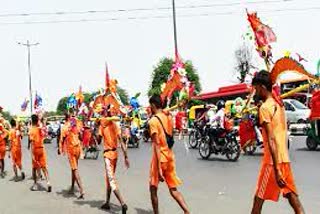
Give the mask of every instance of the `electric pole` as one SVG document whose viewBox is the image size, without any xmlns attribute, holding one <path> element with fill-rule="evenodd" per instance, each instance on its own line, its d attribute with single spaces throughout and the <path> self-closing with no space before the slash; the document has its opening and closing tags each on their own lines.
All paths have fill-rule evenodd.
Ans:
<svg viewBox="0 0 320 214">
<path fill-rule="evenodd" d="M 22 43 L 18 42 L 19 45 L 23 45 L 23 46 L 27 47 L 28 55 L 28 68 L 29 84 L 29 93 L 30 99 L 29 97 L 30 101 L 30 116 L 32 115 L 33 111 L 33 104 L 32 87 L 32 82 L 31 65 L 31 56 L 30 49 L 31 47 L 39 45 L 39 43 L 33 43 L 33 44 L 28 41 L 30 40 L 27 40 L 27 43 Z"/>
</svg>

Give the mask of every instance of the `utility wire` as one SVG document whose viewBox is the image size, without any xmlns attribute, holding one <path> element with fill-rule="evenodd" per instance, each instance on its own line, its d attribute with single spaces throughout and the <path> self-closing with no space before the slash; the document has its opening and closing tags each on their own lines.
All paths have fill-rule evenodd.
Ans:
<svg viewBox="0 0 320 214">
<path fill-rule="evenodd" d="M 100 10 L 77 11 L 67 11 L 49 12 L 27 13 L 22 13 L 4 14 L 0 14 L 0 17 L 4 18 L 5 17 L 23 17 L 36 16 L 65 15 L 76 15 L 97 14 L 115 13 L 130 12 L 136 12 L 149 11 L 160 10 L 158 11 L 164 10 L 162 11 L 172 10 L 172 8 L 170 7 L 158 7 L 154 8 L 144 8 L 122 9 Z M 175 8 L 180 9 L 202 9 L 206 8 L 225 7 L 235 6 L 239 5 L 248 4 L 261 4 L 280 3 L 291 2 L 295 0 L 270 0 L 268 1 L 256 1 L 240 2 L 213 4 L 194 5 L 178 6 Z"/>
<path fill-rule="evenodd" d="M 75 23 L 96 22 L 121 21 L 122 20 L 142 20 L 161 19 L 165 19 L 172 18 L 171 15 L 160 15 L 156 16 L 137 16 L 118 18 L 114 18 L 92 19 L 88 19 L 66 20 L 57 20 L 41 21 L 37 21 L 15 22 L 0 22 L 0 25 L 16 25 L 37 24 L 45 24 L 66 23 Z M 240 14 L 244 12 L 242 11 L 233 11 L 228 12 L 217 12 L 213 13 L 191 14 L 183 14 L 179 15 L 179 18 L 203 17 L 218 16 L 225 15 L 229 15 Z M 292 12 L 300 12 L 313 11 L 320 10 L 320 5 L 319 7 L 299 8 L 274 9 L 272 10 L 262 10 L 258 12 L 260 13 L 271 13 Z"/>
</svg>

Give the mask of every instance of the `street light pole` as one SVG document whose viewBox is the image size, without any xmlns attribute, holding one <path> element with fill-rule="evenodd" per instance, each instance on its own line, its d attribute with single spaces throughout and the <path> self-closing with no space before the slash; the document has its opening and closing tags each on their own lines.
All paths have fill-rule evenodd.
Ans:
<svg viewBox="0 0 320 214">
<path fill-rule="evenodd" d="M 30 116 L 32 115 L 33 111 L 33 105 L 32 88 L 32 83 L 31 66 L 31 58 L 30 47 L 34 46 L 39 45 L 39 43 L 35 43 L 31 44 L 28 39 L 27 42 L 28 43 L 20 43 L 20 42 L 17 44 L 22 45 L 27 47 L 28 55 L 28 68 L 29 84 L 29 93 L 30 99 L 29 97 L 30 101 Z"/>
<path fill-rule="evenodd" d="M 177 33 L 176 17 L 176 15 L 175 0 L 172 0 L 173 16 L 174 33 L 174 38 L 175 52 L 175 56 L 178 57 L 178 48 Z"/>
</svg>

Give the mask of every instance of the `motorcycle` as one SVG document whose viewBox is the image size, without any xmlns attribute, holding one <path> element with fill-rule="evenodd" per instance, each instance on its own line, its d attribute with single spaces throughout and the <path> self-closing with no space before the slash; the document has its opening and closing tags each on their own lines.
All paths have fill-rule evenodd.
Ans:
<svg viewBox="0 0 320 214">
<path fill-rule="evenodd" d="M 56 138 L 57 136 L 57 134 L 51 126 L 49 126 L 48 129 L 48 135 L 52 138 Z"/>
<path fill-rule="evenodd" d="M 139 144 L 141 137 L 140 139 L 141 133 L 140 135 L 139 129 L 134 127 L 134 128 L 131 129 L 130 133 L 130 137 L 128 142 L 128 146 L 133 146 L 131 147 L 139 148 Z"/>
<path fill-rule="evenodd" d="M 145 122 L 143 126 L 141 128 L 141 135 L 144 142 L 147 143 L 149 140 L 151 136 L 150 135 L 148 124 L 148 122 Z"/>
<path fill-rule="evenodd" d="M 200 123 L 196 122 L 192 125 L 191 130 L 189 133 L 189 142 L 188 142 L 190 147 L 194 149 L 196 149 L 200 143 L 201 139 L 203 135 L 203 126 L 200 125 Z"/>
<path fill-rule="evenodd" d="M 219 154 L 226 155 L 227 159 L 231 161 L 236 161 L 239 159 L 241 151 L 240 145 L 237 140 L 238 132 L 237 130 L 233 129 L 229 131 L 224 130 L 222 131 L 219 127 L 215 127 L 211 125 L 207 124 L 205 128 L 204 135 L 201 140 L 200 143 L 199 148 L 199 152 L 200 156 L 204 159 L 208 159 L 211 155 L 213 153 L 217 155 Z"/>
</svg>

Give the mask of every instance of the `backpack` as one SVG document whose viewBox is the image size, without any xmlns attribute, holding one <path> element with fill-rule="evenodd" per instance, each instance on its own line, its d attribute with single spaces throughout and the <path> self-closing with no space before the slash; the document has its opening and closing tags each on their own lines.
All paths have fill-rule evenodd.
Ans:
<svg viewBox="0 0 320 214">
<path fill-rule="evenodd" d="M 166 129 L 165 129 L 161 120 L 158 116 L 155 115 L 155 116 L 159 121 L 162 127 L 165 134 L 167 144 L 170 150 L 172 148 L 175 142 L 174 143 L 174 139 L 173 135 L 169 135 L 166 131 Z"/>
</svg>

